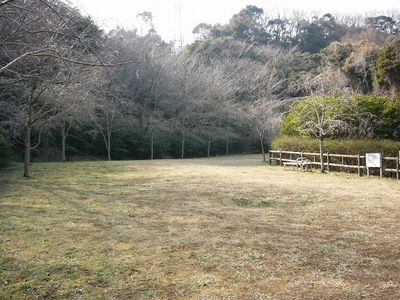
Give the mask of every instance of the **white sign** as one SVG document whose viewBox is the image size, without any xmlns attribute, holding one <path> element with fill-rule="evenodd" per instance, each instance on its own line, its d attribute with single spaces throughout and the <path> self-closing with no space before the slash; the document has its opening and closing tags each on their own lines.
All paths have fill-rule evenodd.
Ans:
<svg viewBox="0 0 400 300">
<path fill-rule="evenodd" d="M 366 167 L 369 168 L 380 168 L 381 166 L 382 161 L 380 153 L 366 153 Z"/>
</svg>

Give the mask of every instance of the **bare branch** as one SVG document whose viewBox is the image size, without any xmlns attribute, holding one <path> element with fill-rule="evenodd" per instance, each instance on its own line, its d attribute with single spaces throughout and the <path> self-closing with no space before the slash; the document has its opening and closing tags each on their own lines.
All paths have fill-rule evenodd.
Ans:
<svg viewBox="0 0 400 300">
<path fill-rule="evenodd" d="M 16 0 L 2 0 L 4 1 L 0 2 L 0 7 L 7 4 L 12 2 Z"/>
<path fill-rule="evenodd" d="M 59 55 L 48 53 L 45 52 L 48 51 L 53 51 L 55 50 L 47 49 L 40 49 L 42 50 L 38 50 L 25 53 L 16 58 L 12 61 L 6 65 L 1 68 L 0 69 L 0 73 L 4 72 L 5 71 L 20 60 L 21 60 L 29 56 L 44 57 L 49 57 L 61 60 L 66 62 L 75 64 L 80 65 L 92 67 L 116 67 L 129 64 L 134 64 L 138 63 L 136 61 L 132 61 L 117 63 L 108 64 L 100 63 L 102 64 L 92 62 L 80 61 L 63 57 Z"/>
<path fill-rule="evenodd" d="M 38 141 L 35 146 L 30 147 L 31 151 L 32 150 L 36 149 L 40 144 L 41 142 L 41 136 L 42 130 L 39 130 L 38 139 Z"/>
</svg>

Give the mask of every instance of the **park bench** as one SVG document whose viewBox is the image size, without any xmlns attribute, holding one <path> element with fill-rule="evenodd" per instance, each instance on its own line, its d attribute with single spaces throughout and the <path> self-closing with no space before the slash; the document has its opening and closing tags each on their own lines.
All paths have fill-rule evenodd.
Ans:
<svg viewBox="0 0 400 300">
<path fill-rule="evenodd" d="M 295 160 L 287 160 L 282 163 L 285 171 L 287 166 L 292 166 L 294 170 L 295 169 L 299 169 L 303 171 L 310 170 L 311 161 L 305 158 L 298 158 Z"/>
</svg>

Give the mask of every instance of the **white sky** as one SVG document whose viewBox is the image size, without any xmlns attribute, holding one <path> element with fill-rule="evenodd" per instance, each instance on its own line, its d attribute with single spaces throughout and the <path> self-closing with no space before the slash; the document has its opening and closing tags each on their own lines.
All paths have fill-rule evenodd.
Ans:
<svg viewBox="0 0 400 300">
<path fill-rule="evenodd" d="M 118 25 L 128 29 L 139 28 L 140 26 L 137 20 L 136 15 L 144 11 L 150 11 L 153 15 L 153 21 L 156 31 L 167 41 L 178 39 L 182 35 L 185 43 L 193 41 L 192 32 L 193 28 L 200 23 L 207 23 L 212 24 L 219 23 L 224 24 L 235 14 L 247 5 L 255 5 L 264 9 L 265 13 L 271 12 L 275 13 L 293 10 L 309 11 L 325 13 L 329 12 L 334 14 L 335 12 L 346 13 L 355 13 L 364 14 L 365 12 L 378 11 L 386 12 L 395 9 L 400 10 L 400 0 L 332 0 L 328 1 L 324 0 L 255 0 L 251 1 L 247 0 L 130 0 L 113 0 L 109 1 L 89 0 L 70 0 L 72 4 L 81 9 L 82 13 L 90 15 L 103 28 L 110 29 Z M 179 5 L 180 7 L 180 19 L 179 16 Z"/>
</svg>

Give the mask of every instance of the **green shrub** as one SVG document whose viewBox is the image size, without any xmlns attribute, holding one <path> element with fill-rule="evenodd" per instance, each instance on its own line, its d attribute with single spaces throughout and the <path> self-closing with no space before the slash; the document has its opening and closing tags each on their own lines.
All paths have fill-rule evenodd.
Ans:
<svg viewBox="0 0 400 300">
<path fill-rule="evenodd" d="M 388 140 L 355 139 L 354 139 L 331 139 L 325 141 L 325 151 L 334 154 L 348 154 L 353 155 L 377 152 L 381 152 L 388 156 L 397 156 L 400 150 L 400 142 L 396 141 Z M 284 136 L 276 139 L 272 142 L 272 149 L 276 150 L 279 149 L 290 151 L 319 152 L 319 141 L 316 139 L 301 137 L 292 137 Z"/>
<path fill-rule="evenodd" d="M 389 45 L 383 48 L 380 52 L 377 59 L 375 68 L 375 72 L 378 84 L 382 87 L 388 89 L 393 86 L 399 87 L 400 73 L 400 58 L 397 56 L 395 46 Z"/>
<path fill-rule="evenodd" d="M 351 98 L 356 101 L 359 112 L 368 113 L 374 115 L 369 126 L 371 127 L 372 136 L 381 139 L 392 139 L 400 137 L 400 102 L 396 99 L 382 96 L 364 95 L 356 95 Z M 353 125 L 358 126 L 358 123 Z"/>
<path fill-rule="evenodd" d="M 294 108 L 282 121 L 280 131 L 281 135 L 294 136 L 300 136 L 300 129 L 301 123 L 300 119 L 298 115 L 295 111 L 298 109 L 298 105 L 302 105 L 299 102 Z"/>
<path fill-rule="evenodd" d="M 365 138 L 390 139 L 400 139 L 400 103 L 397 99 L 383 96 L 365 95 L 355 95 L 343 101 L 336 96 L 326 96 L 317 100 L 321 102 L 321 106 L 328 110 L 323 113 L 328 117 L 338 111 L 343 111 L 343 115 L 346 121 L 354 130 L 342 133 L 339 131 L 335 133 L 334 138 Z M 294 136 L 302 136 L 306 135 L 302 131 L 302 126 L 306 120 L 302 120 L 305 106 L 307 107 L 310 98 L 307 98 L 302 101 L 297 103 L 289 114 L 283 119 L 280 131 L 281 135 Z M 350 112 L 343 102 L 353 109 Z M 355 117 L 350 122 L 349 118 L 353 113 Z"/>
</svg>

